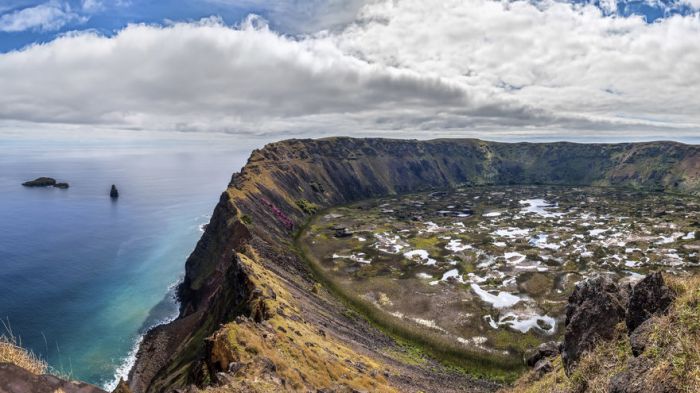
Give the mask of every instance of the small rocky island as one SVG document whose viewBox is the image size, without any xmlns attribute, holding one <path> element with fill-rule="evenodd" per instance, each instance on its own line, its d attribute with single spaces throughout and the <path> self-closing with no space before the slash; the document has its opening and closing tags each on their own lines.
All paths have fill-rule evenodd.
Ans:
<svg viewBox="0 0 700 393">
<path fill-rule="evenodd" d="M 113 184 L 111 187 L 110 194 L 110 198 L 115 199 L 116 199 L 119 197 L 119 193 L 115 185 Z"/>
<path fill-rule="evenodd" d="M 22 183 L 23 186 L 28 187 L 53 187 L 63 189 L 69 188 L 69 184 L 65 182 L 57 182 L 54 178 L 46 177 L 39 177 L 39 178 L 29 181 Z"/>
</svg>

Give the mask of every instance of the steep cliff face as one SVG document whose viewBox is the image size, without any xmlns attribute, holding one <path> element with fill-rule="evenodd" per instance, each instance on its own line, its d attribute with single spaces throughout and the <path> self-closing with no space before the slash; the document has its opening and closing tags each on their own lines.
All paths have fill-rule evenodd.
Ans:
<svg viewBox="0 0 700 393">
<path fill-rule="evenodd" d="M 318 140 L 291 140 L 271 144 L 253 152 L 246 166 L 234 176 L 216 207 L 210 224 L 186 264 L 186 278 L 180 289 L 182 303 L 180 319 L 153 330 L 145 339 L 129 381 L 134 392 L 158 392 L 194 384 L 202 388 L 213 385 L 226 386 L 227 391 L 326 390 L 489 391 L 496 386 L 453 373 L 430 364 L 417 365 L 396 354 L 396 343 L 360 318 L 350 318 L 345 306 L 324 290 L 317 290 L 311 272 L 293 248 L 293 234 L 307 219 L 306 201 L 322 208 L 377 196 L 464 185 L 515 184 L 609 185 L 626 186 L 700 195 L 700 147 L 667 142 L 605 145 L 560 143 L 546 144 L 508 144 L 471 140 L 437 140 L 431 141 L 333 138 Z"/>
</svg>

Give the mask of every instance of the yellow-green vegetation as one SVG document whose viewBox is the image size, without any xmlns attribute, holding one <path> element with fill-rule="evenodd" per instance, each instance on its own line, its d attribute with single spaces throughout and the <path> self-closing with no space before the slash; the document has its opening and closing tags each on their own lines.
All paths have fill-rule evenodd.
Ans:
<svg viewBox="0 0 700 393">
<path fill-rule="evenodd" d="M 440 240 L 436 235 L 431 237 L 418 237 L 411 239 L 412 245 L 417 249 L 422 249 L 426 250 L 430 252 L 436 250 Z"/>
<path fill-rule="evenodd" d="M 300 199 L 296 201 L 296 205 L 305 213 L 311 215 L 315 214 L 318 210 L 318 206 L 315 204 L 305 199 Z"/>
<path fill-rule="evenodd" d="M 18 340 L 11 334 L 10 334 L 0 336 L 0 363 L 10 363 L 27 370 L 34 374 L 45 374 L 48 370 L 48 364 L 31 352 L 23 348 L 18 344 Z"/>
<path fill-rule="evenodd" d="M 261 296 L 249 299 L 252 319 L 240 320 L 225 325 L 211 337 L 211 361 L 223 370 L 228 370 L 230 364 L 241 365 L 233 374 L 235 383 L 245 385 L 246 391 L 261 392 L 279 391 L 281 385 L 292 391 L 305 391 L 328 387 L 344 387 L 352 390 L 386 392 L 395 391 L 387 382 L 384 376 L 386 369 L 373 360 L 356 352 L 325 332 L 304 321 L 291 296 L 273 273 L 262 266 L 253 250 L 248 247 L 247 254 L 238 254 L 238 258 L 255 292 L 266 294 L 274 293 L 274 296 Z M 259 324 L 253 320 L 263 320 Z M 210 391 L 219 391 L 213 387 Z"/>
<path fill-rule="evenodd" d="M 655 386 L 673 386 L 674 391 L 691 393 L 700 391 L 700 276 L 689 278 L 667 277 L 668 284 L 678 295 L 667 315 L 653 317 L 651 330 L 644 351 L 639 357 L 651 361 L 651 368 L 643 372 L 638 383 L 651 389 Z M 618 327 L 618 336 L 614 342 L 601 343 L 596 349 L 583 357 L 570 377 L 566 377 L 560 356 L 552 360 L 553 370 L 539 379 L 534 371 L 526 374 L 517 381 L 513 387 L 503 390 L 502 393 L 547 393 L 608 392 L 611 377 L 627 369 L 633 357 L 625 325 L 621 323 Z"/>
<path fill-rule="evenodd" d="M 676 381 L 678 386 L 682 386 L 685 392 L 700 392 L 700 276 L 696 276 L 690 279 L 683 279 L 673 278 L 668 280 L 668 284 L 678 295 L 671 312 L 667 315 L 655 319 L 654 327 L 643 355 L 653 360 L 656 365 L 649 377 L 656 378 L 672 378 Z"/>
</svg>

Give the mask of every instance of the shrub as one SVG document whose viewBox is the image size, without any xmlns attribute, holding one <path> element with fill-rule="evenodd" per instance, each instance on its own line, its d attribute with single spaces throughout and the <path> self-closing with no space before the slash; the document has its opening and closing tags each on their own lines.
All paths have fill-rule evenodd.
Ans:
<svg viewBox="0 0 700 393">
<path fill-rule="evenodd" d="M 296 201 L 297 206 L 305 213 L 311 215 L 315 214 L 318 210 L 318 206 L 315 204 L 305 199 L 300 199 Z"/>
</svg>

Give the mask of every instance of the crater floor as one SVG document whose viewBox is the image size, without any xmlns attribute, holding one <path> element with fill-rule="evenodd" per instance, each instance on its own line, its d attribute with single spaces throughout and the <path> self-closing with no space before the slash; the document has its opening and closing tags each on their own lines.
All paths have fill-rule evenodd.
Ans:
<svg viewBox="0 0 700 393">
<path fill-rule="evenodd" d="M 555 339 L 562 331 L 566 300 L 577 282 L 593 274 L 606 274 L 621 282 L 634 281 L 650 270 L 663 270 L 672 274 L 693 274 L 699 266 L 700 234 L 700 203 L 697 198 L 611 188 L 530 186 L 509 186 L 505 187 L 470 187 L 447 192 L 423 193 L 369 200 L 324 211 L 313 218 L 300 239 L 307 255 L 322 273 L 347 295 L 361 299 L 383 311 L 395 323 L 405 324 L 426 334 L 449 340 L 461 348 L 495 354 L 516 355 L 540 342 Z"/>
</svg>

